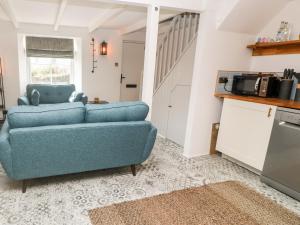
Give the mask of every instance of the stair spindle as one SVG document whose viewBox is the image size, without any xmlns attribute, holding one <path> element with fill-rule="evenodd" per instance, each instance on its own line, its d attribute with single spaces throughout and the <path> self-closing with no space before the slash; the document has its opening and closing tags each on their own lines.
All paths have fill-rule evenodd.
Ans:
<svg viewBox="0 0 300 225">
<path fill-rule="evenodd" d="M 191 12 L 188 16 L 188 21 L 186 29 L 187 29 L 187 36 L 185 42 L 185 46 L 187 46 L 191 39 L 191 34 L 192 20 L 192 15 Z"/>
<path fill-rule="evenodd" d="M 177 34 L 176 43 L 175 52 L 176 52 L 175 54 L 174 63 L 176 62 L 179 54 L 179 45 L 181 32 L 180 25 L 182 21 L 182 19 L 181 14 L 179 17 L 178 15 L 177 30 Z"/>
<path fill-rule="evenodd" d="M 156 86 L 159 86 L 161 81 L 161 77 L 162 65 L 162 59 L 163 51 L 163 47 L 161 44 L 159 51 L 160 52 L 159 57 L 159 66 L 158 70 L 157 79 L 158 85 Z"/>
</svg>

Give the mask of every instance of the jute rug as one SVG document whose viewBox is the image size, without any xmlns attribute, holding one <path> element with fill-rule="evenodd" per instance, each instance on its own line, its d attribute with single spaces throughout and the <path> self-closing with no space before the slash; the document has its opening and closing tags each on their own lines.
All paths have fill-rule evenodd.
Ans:
<svg viewBox="0 0 300 225">
<path fill-rule="evenodd" d="M 238 182 L 230 181 L 200 187 L 182 190 L 134 201 L 126 202 L 96 209 L 89 211 L 89 215 L 93 225 L 300 225 L 300 217 Z"/>
</svg>

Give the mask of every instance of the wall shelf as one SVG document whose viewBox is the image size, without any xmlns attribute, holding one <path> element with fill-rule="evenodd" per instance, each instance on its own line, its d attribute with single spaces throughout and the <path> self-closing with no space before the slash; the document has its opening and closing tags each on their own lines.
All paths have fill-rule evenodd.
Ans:
<svg viewBox="0 0 300 225">
<path fill-rule="evenodd" d="M 249 45 L 246 47 L 253 50 L 252 55 L 255 56 L 277 55 L 290 54 L 300 54 L 300 40 L 294 40 L 290 41 L 281 42 L 263 43 L 257 43 L 253 45 Z"/>
</svg>

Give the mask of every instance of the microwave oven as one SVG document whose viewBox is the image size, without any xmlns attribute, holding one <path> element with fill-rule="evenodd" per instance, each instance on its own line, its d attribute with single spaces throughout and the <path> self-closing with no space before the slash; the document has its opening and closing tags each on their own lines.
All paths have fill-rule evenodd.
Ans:
<svg viewBox="0 0 300 225">
<path fill-rule="evenodd" d="M 235 75 L 233 78 L 232 90 L 231 91 L 232 93 L 238 95 L 257 96 L 259 95 L 259 90 L 261 78 L 261 76 L 257 75 L 247 74 L 243 74 L 245 75 Z"/>
<path fill-rule="evenodd" d="M 231 91 L 233 94 L 240 95 L 254 96 L 267 97 L 278 97 L 280 84 L 280 80 L 276 76 L 270 75 L 265 75 L 257 74 L 259 75 L 249 74 L 245 74 L 241 75 L 237 75 L 233 77 L 232 91 Z"/>
</svg>

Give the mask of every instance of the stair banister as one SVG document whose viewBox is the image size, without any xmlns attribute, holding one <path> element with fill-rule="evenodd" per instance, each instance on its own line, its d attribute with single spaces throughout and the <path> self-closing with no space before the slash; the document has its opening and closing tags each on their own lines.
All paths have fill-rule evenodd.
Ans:
<svg viewBox="0 0 300 225">
<path fill-rule="evenodd" d="M 186 50 L 191 44 L 195 38 L 197 34 L 200 15 L 192 13 L 183 13 L 173 18 L 170 24 L 169 28 L 158 45 L 157 53 L 156 57 L 155 80 L 154 93 L 158 90 L 180 59 Z"/>
</svg>

